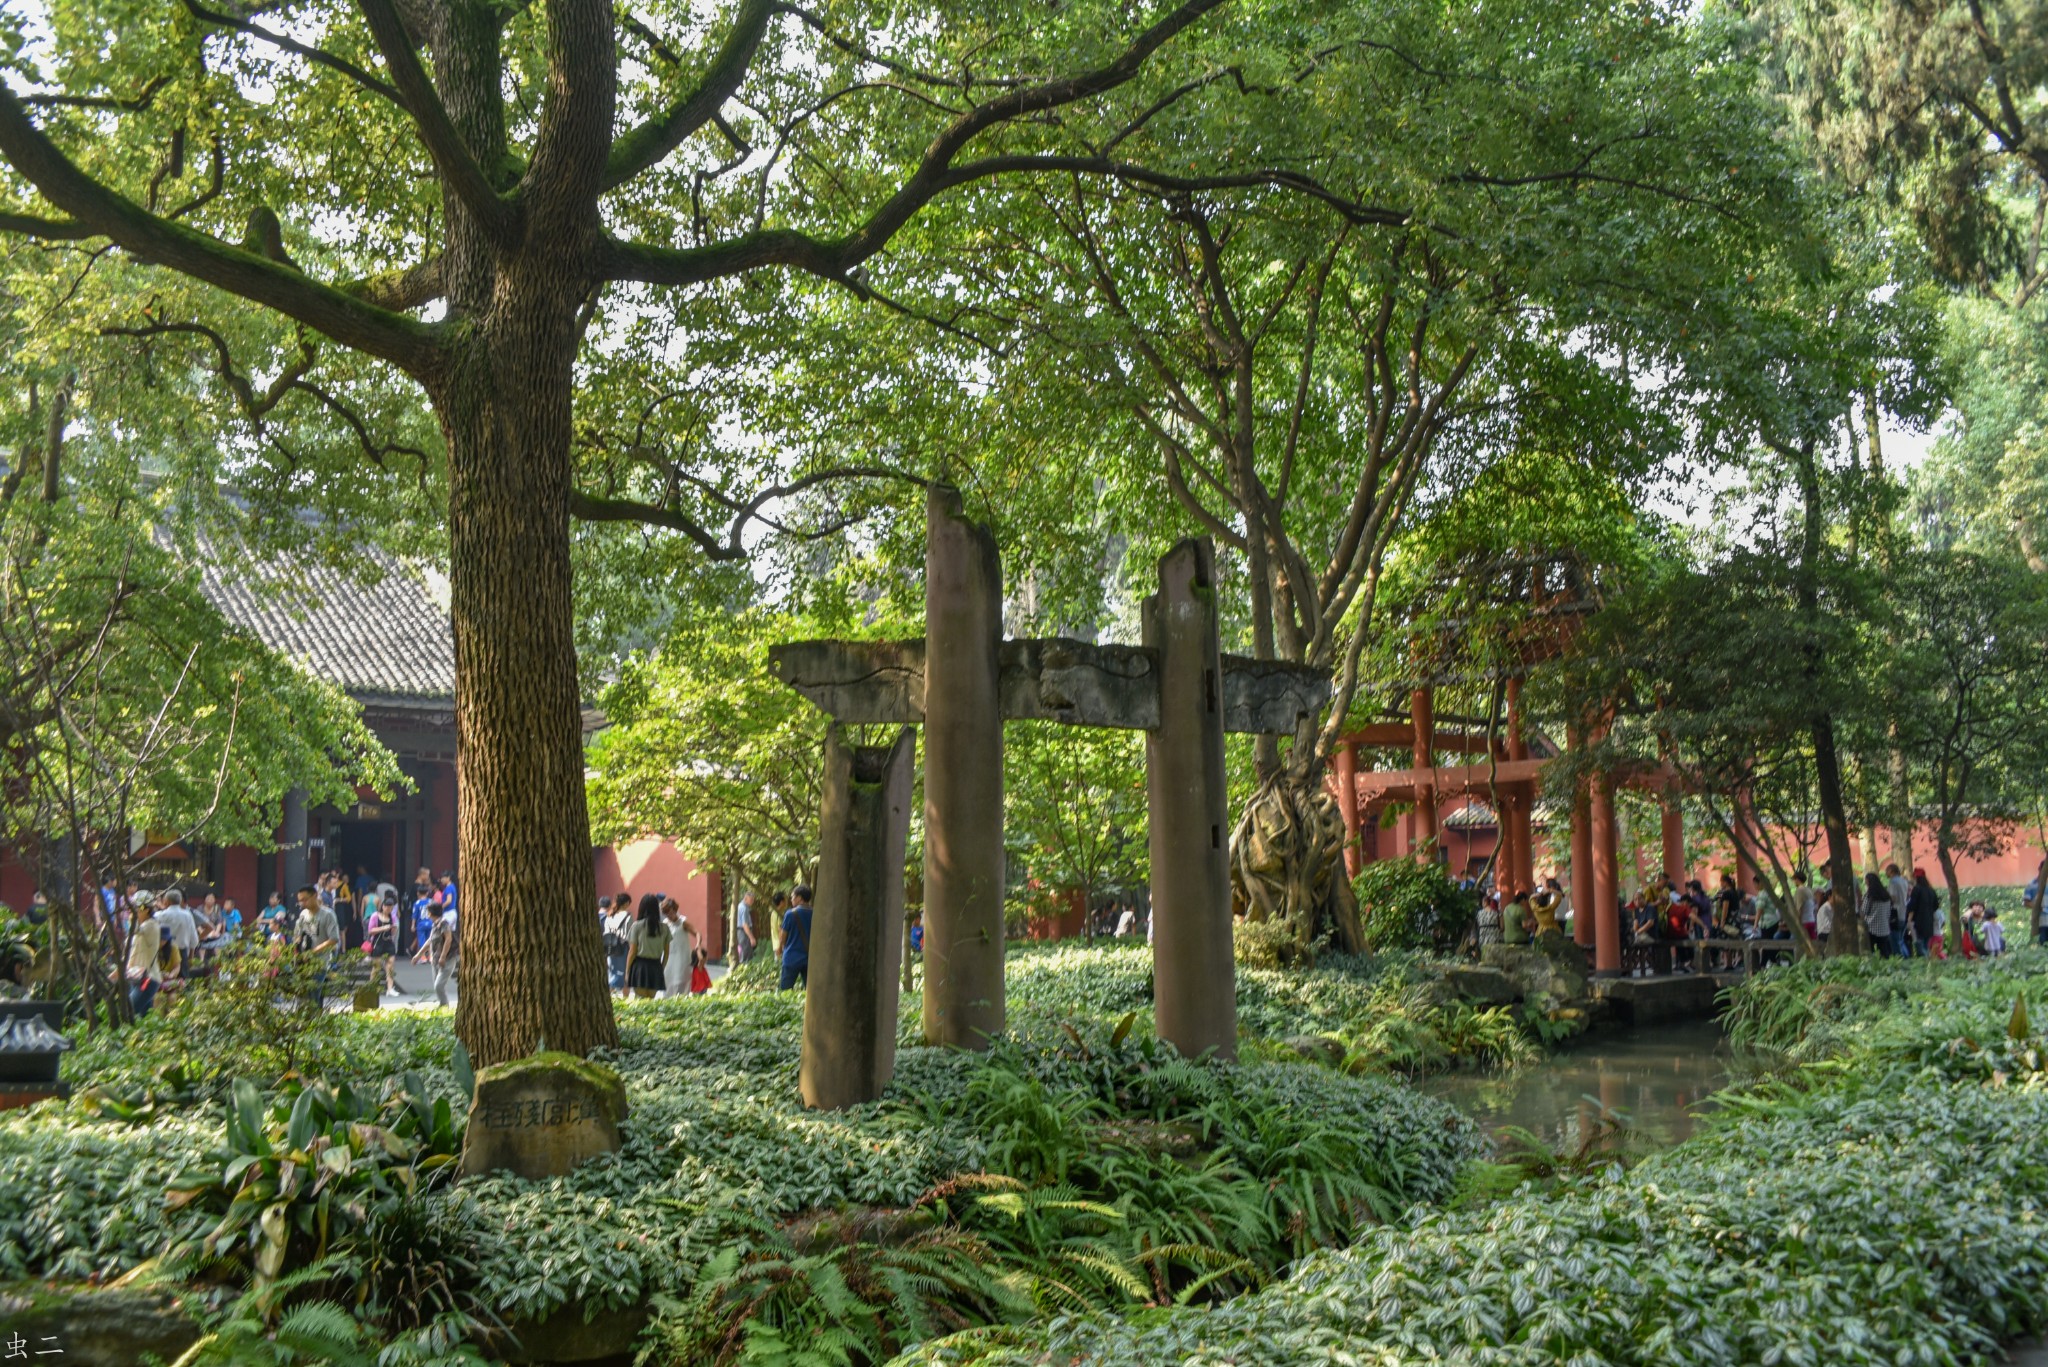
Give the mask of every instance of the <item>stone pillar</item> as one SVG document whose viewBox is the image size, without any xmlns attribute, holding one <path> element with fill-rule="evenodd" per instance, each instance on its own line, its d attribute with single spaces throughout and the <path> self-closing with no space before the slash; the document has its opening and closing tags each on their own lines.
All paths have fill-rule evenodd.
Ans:
<svg viewBox="0 0 2048 1367">
<path fill-rule="evenodd" d="M 286 793 L 283 803 L 283 822 L 280 846 L 280 856 L 286 904 L 288 908 L 296 908 L 295 896 L 298 889 L 307 883 L 308 859 L 308 826 L 305 790 L 294 787 Z"/>
<path fill-rule="evenodd" d="M 1419 858 L 1428 849 L 1428 857 L 1435 858 L 1434 849 L 1439 834 L 1436 807 L 1436 793 L 1429 776 L 1434 764 L 1433 695 L 1430 688 L 1415 689 L 1411 696 L 1411 715 L 1413 727 L 1413 765 L 1416 772 L 1415 795 L 1415 817 L 1412 829 L 1413 847 Z"/>
<path fill-rule="evenodd" d="M 1159 563 L 1159 592 L 1144 602 L 1143 643 L 1158 658 L 1160 725 L 1146 734 L 1156 1033 L 1187 1056 L 1237 1057 L 1233 930 L 1228 854 L 1228 822 L 1218 616 L 1211 542 L 1202 538 L 1181 540 Z"/>
<path fill-rule="evenodd" d="M 1592 850 L 1592 804 L 1588 782 L 1583 777 L 1575 784 L 1571 827 L 1570 893 L 1573 909 L 1573 937 L 1576 944 L 1589 949 L 1595 946 L 1594 860 Z"/>
<path fill-rule="evenodd" d="M 1686 882 L 1687 868 L 1682 809 L 1676 799 L 1668 791 L 1661 798 L 1660 813 L 1663 876 L 1668 881 L 1682 888 Z"/>
<path fill-rule="evenodd" d="M 1591 779 L 1591 851 L 1593 874 L 1594 967 L 1597 973 L 1618 974 L 1621 969 L 1621 945 L 1618 902 L 1617 831 L 1613 798 L 1612 775 L 1598 770 Z"/>
<path fill-rule="evenodd" d="M 904 865 L 916 741 L 913 728 L 904 727 L 890 747 L 850 747 L 836 723 L 828 729 L 825 752 L 820 853 L 815 893 L 800 1072 L 800 1089 L 807 1107 L 836 1109 L 877 1099 L 893 1076 L 904 921 Z"/>
<path fill-rule="evenodd" d="M 926 1042 L 981 1050 L 1005 1025 L 1004 960 L 1003 734 L 999 690 L 1002 583 L 996 547 L 987 529 L 965 519 L 958 490 L 935 484 L 928 491 L 927 518 L 925 724 L 925 914 L 923 1023 Z"/>
<path fill-rule="evenodd" d="M 1357 781 L 1358 765 L 1358 746 L 1343 742 L 1337 748 L 1334 757 L 1334 769 L 1338 804 L 1346 832 L 1345 860 L 1347 875 L 1355 878 L 1362 868 L 1363 856 L 1360 838 L 1361 826 Z"/>
</svg>

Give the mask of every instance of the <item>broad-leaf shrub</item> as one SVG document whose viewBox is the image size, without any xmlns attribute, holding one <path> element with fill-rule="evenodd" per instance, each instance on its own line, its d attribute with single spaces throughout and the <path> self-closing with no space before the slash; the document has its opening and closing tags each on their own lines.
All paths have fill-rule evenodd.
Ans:
<svg viewBox="0 0 2048 1367">
<path fill-rule="evenodd" d="M 430 1098 L 417 1075 L 408 1075 L 379 1100 L 346 1082 L 336 1087 L 320 1081 L 289 1085 L 268 1104 L 247 1080 L 236 1082 L 228 1109 L 225 1144 L 170 1185 L 166 1203 L 173 1211 L 192 1205 L 218 1213 L 219 1221 L 197 1244 L 173 1249 L 173 1261 L 197 1258 L 245 1263 L 257 1285 L 358 1243 L 373 1218 L 390 1218 L 397 1207 L 422 1195 L 459 1157 L 465 1114 L 456 1113 L 447 1097 Z"/>
<path fill-rule="evenodd" d="M 1469 931 L 1477 910 L 1476 896 L 1460 888 L 1437 863 L 1392 858 L 1365 865 L 1352 884 L 1366 943 L 1373 951 L 1410 950 L 1446 953 L 1454 949 Z"/>
</svg>

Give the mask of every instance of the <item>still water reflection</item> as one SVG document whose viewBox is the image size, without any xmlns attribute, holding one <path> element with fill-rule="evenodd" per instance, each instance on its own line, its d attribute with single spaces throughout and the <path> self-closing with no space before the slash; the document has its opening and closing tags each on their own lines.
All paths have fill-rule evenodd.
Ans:
<svg viewBox="0 0 2048 1367">
<path fill-rule="evenodd" d="M 1689 1109 L 1729 1081 L 1731 1058 L 1719 1027 L 1712 1022 L 1685 1022 L 1634 1028 L 1599 1028 L 1569 1049 L 1531 1067 L 1504 1074 L 1468 1073 L 1444 1075 L 1423 1081 L 1421 1088 L 1463 1109 L 1491 1133 L 1511 1126 L 1529 1130 L 1555 1149 L 1570 1151 L 1603 1126 L 1603 1113 L 1627 1126 L 1632 1147 L 1661 1148 L 1687 1139 L 1695 1126 Z"/>
</svg>

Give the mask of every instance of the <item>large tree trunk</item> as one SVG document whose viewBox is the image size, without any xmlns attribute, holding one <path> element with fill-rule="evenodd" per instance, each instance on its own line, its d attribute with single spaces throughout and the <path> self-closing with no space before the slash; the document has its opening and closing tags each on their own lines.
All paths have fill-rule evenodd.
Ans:
<svg viewBox="0 0 2048 1367">
<path fill-rule="evenodd" d="M 1347 834 L 1337 801 L 1323 786 L 1321 764 L 1306 766 L 1290 762 L 1264 780 L 1243 807 L 1229 844 L 1233 898 L 1249 921 L 1279 920 L 1287 925 L 1304 956 L 1322 939 L 1344 953 L 1359 953 L 1364 947 L 1358 912 L 1343 856 Z M 1296 753 L 1303 753 L 1303 740 L 1297 736 Z M 1314 754 L 1312 741 L 1305 753 Z"/>
<path fill-rule="evenodd" d="M 1828 866 L 1834 906 L 1829 948 L 1834 954 L 1862 954 L 1868 950 L 1866 926 L 1857 908 L 1852 842 L 1847 817 L 1832 718 L 1824 713 L 1811 720 L 1812 740 L 1815 752 L 1817 785 L 1828 849 Z"/>
<path fill-rule="evenodd" d="M 456 652 L 463 968 L 456 1030 L 479 1066 L 526 1055 L 542 1044 L 578 1054 L 616 1041 L 598 922 L 584 783 L 580 704 L 573 640 L 568 518 L 571 339 L 574 313 L 554 319 L 539 307 L 486 326 L 438 399 L 450 453 L 452 602 Z"/>
<path fill-rule="evenodd" d="M 597 183 L 610 140 L 614 93 L 610 15 L 601 7 L 579 4 L 554 14 L 551 88 L 518 233 L 497 237 L 448 194 L 448 306 L 469 328 L 429 387 L 446 439 L 449 460 L 451 593 L 456 655 L 462 971 L 456 1031 L 479 1066 L 524 1056 L 543 1046 L 580 1055 L 617 1042 L 595 902 L 573 629 L 569 517 L 574 364 L 598 240 Z M 447 5 L 442 29 L 430 39 L 442 93 L 453 121 L 480 167 L 501 166 L 506 146 L 498 10 L 486 4 Z"/>
</svg>

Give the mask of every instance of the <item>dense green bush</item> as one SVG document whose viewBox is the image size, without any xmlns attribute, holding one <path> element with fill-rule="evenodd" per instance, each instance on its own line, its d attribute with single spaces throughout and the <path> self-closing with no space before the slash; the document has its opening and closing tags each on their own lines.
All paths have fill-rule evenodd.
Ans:
<svg viewBox="0 0 2048 1367">
<path fill-rule="evenodd" d="M 459 1112 L 446 1096 L 430 1097 L 417 1075 L 408 1075 L 380 1099 L 347 1083 L 293 1082 L 266 1103 L 252 1082 L 237 1081 L 228 1107 L 225 1142 L 170 1185 L 166 1202 L 172 1210 L 193 1206 L 219 1215 L 219 1223 L 194 1247 L 174 1248 L 173 1260 L 246 1263 L 257 1285 L 276 1279 L 285 1268 L 318 1261 L 360 1239 L 375 1220 L 389 1221 L 398 1209 L 419 1199 L 459 1158 L 467 1101 Z"/>
<path fill-rule="evenodd" d="M 1352 882 L 1366 944 L 1374 950 L 1412 950 L 1444 953 L 1454 949 L 1470 930 L 1478 906 L 1475 895 L 1459 887 L 1437 863 L 1405 859 L 1387 859 L 1367 864 Z"/>
<path fill-rule="evenodd" d="M 1975 1011 L 2008 1010 L 2025 995 L 2037 1005 L 2048 1001 L 2048 951 L 2025 944 L 1997 959 L 1932 961 L 1928 959 L 1890 960 L 1867 956 L 1844 956 L 1798 960 L 1772 968 L 1724 992 L 1724 1025 L 1737 1048 L 1779 1051 L 1805 1060 L 1929 1030 L 1938 1035 L 1955 1028 L 1955 1008 Z"/>
</svg>

